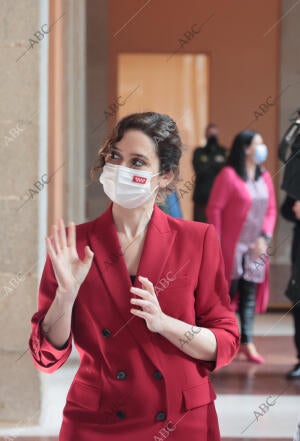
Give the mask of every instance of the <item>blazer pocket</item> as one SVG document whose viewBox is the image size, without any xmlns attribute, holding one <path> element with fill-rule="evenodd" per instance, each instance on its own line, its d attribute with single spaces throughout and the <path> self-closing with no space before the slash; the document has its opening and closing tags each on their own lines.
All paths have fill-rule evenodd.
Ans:
<svg viewBox="0 0 300 441">
<path fill-rule="evenodd" d="M 78 380 L 74 380 L 69 390 L 67 397 L 67 401 L 77 406 L 88 410 L 95 411 L 99 410 L 101 397 L 101 392 L 100 388 L 84 383 Z"/>
<path fill-rule="evenodd" d="M 188 410 L 202 406 L 207 404 L 214 400 L 215 400 L 216 396 L 215 392 L 207 376 L 205 381 L 198 385 L 182 390 L 185 410 Z"/>
</svg>

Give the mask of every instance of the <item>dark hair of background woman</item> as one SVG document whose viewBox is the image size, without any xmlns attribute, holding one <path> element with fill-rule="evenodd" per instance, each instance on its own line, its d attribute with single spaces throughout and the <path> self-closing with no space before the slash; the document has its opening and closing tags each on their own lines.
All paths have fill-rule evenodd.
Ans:
<svg viewBox="0 0 300 441">
<path fill-rule="evenodd" d="M 171 183 L 167 186 L 165 190 L 160 190 L 159 195 L 163 200 L 167 193 L 173 193 L 176 189 L 176 184 L 179 180 L 179 161 L 182 154 L 182 144 L 176 124 L 173 119 L 167 115 L 154 112 L 133 113 L 118 121 L 111 134 L 99 149 L 96 162 L 91 170 L 90 177 L 94 179 L 97 172 L 102 169 L 105 164 L 105 159 L 112 150 L 114 144 L 122 139 L 126 130 L 134 129 L 139 130 L 149 137 L 154 141 L 155 150 L 158 156 L 160 165 L 160 173 L 163 174 L 173 170 L 174 178 Z"/>
<path fill-rule="evenodd" d="M 251 144 L 253 140 L 254 136 L 258 134 L 258 132 L 246 130 L 237 134 L 233 141 L 229 156 L 227 160 L 227 165 L 233 167 L 236 172 L 245 182 L 248 178 L 246 167 L 246 158 L 245 147 L 248 148 Z M 255 172 L 255 181 L 260 177 L 262 173 L 261 168 L 257 164 Z"/>
</svg>

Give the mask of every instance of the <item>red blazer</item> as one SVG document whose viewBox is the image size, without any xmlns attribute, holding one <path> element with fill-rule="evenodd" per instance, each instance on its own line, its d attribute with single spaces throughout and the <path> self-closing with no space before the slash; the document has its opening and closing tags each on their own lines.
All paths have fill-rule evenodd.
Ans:
<svg viewBox="0 0 300 441">
<path fill-rule="evenodd" d="M 219 242 L 214 227 L 207 224 L 173 218 L 163 212 L 155 204 L 149 224 L 137 273 L 149 278 L 155 286 L 160 305 L 164 313 L 191 324 L 209 328 L 216 336 L 218 348 L 216 362 L 206 362 L 192 358 L 176 347 L 160 334 L 149 331 L 144 320 L 130 314 L 131 282 L 121 250 L 115 225 L 112 219 L 112 203 L 101 216 L 92 221 L 76 226 L 78 254 L 82 259 L 86 243 L 94 251 L 94 258 L 90 271 L 80 289 L 73 308 L 71 333 L 64 349 L 55 349 L 42 333 L 40 324 L 54 298 L 57 285 L 50 259 L 47 257 L 39 287 L 38 310 L 32 317 L 32 330 L 29 345 L 34 364 L 40 371 L 52 373 L 65 363 L 71 351 L 72 337 L 80 356 L 80 365 L 67 395 L 59 440 L 64 441 L 110 441 L 114 439 L 121 441 L 139 441 L 143 439 L 161 439 L 163 433 L 172 433 L 173 439 L 195 441 L 200 439 L 219 440 L 219 429 L 213 401 L 216 396 L 208 375 L 208 370 L 213 371 L 229 363 L 233 358 L 238 348 L 239 334 L 237 323 L 231 308 Z M 136 278 L 135 286 L 141 286 Z"/>
<path fill-rule="evenodd" d="M 220 237 L 223 256 L 225 264 L 225 272 L 229 285 L 231 282 L 231 278 L 235 249 L 250 208 L 252 200 L 245 181 L 241 179 L 232 167 L 226 166 L 221 171 L 215 179 L 206 209 L 207 218 L 208 222 L 214 225 Z M 264 170 L 262 176 L 265 181 L 269 194 L 268 205 L 261 230 L 266 234 L 273 235 L 277 214 L 275 194 L 271 176 L 268 171 Z M 264 263 L 266 266 L 266 274 L 264 282 L 258 284 L 256 296 L 256 312 L 264 312 L 267 308 L 269 297 L 269 266 L 268 259 L 264 259 Z M 236 309 L 236 303 L 234 305 Z"/>
</svg>

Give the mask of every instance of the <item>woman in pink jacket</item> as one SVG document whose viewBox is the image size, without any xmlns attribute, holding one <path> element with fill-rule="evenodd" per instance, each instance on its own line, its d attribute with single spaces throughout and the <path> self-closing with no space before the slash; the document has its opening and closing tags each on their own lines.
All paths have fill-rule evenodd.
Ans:
<svg viewBox="0 0 300 441">
<path fill-rule="evenodd" d="M 253 324 L 255 312 L 264 312 L 267 306 L 269 294 L 268 287 L 268 274 L 269 270 L 268 257 L 268 246 L 271 240 L 276 220 L 276 204 L 272 179 L 269 173 L 260 165 L 266 160 L 268 151 L 260 134 L 253 131 L 242 131 L 235 137 L 227 164 L 216 178 L 211 192 L 206 211 L 208 223 L 213 223 L 219 233 L 225 264 L 226 275 L 230 288 L 230 295 L 234 305 L 238 302 L 241 330 L 241 343 L 240 350 L 250 362 L 263 363 L 264 359 L 257 351 L 253 341 Z"/>
</svg>

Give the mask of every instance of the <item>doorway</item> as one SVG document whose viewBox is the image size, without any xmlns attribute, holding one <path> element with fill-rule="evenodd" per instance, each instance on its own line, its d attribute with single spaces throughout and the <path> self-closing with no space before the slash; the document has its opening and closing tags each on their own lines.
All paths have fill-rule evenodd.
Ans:
<svg viewBox="0 0 300 441">
<path fill-rule="evenodd" d="M 176 122 L 185 148 L 180 163 L 180 173 L 182 180 L 178 187 L 191 180 L 193 175 L 192 158 L 194 148 L 204 143 L 204 130 L 208 122 L 209 112 L 209 56 L 202 54 L 167 54 L 123 53 L 118 55 L 118 75 L 117 82 L 118 110 L 117 119 L 121 118 L 128 114 L 138 112 L 153 111 L 170 115 Z M 180 192 L 179 199 L 184 219 L 193 219 L 192 191 L 190 186 L 186 186 L 184 191 Z"/>
</svg>

